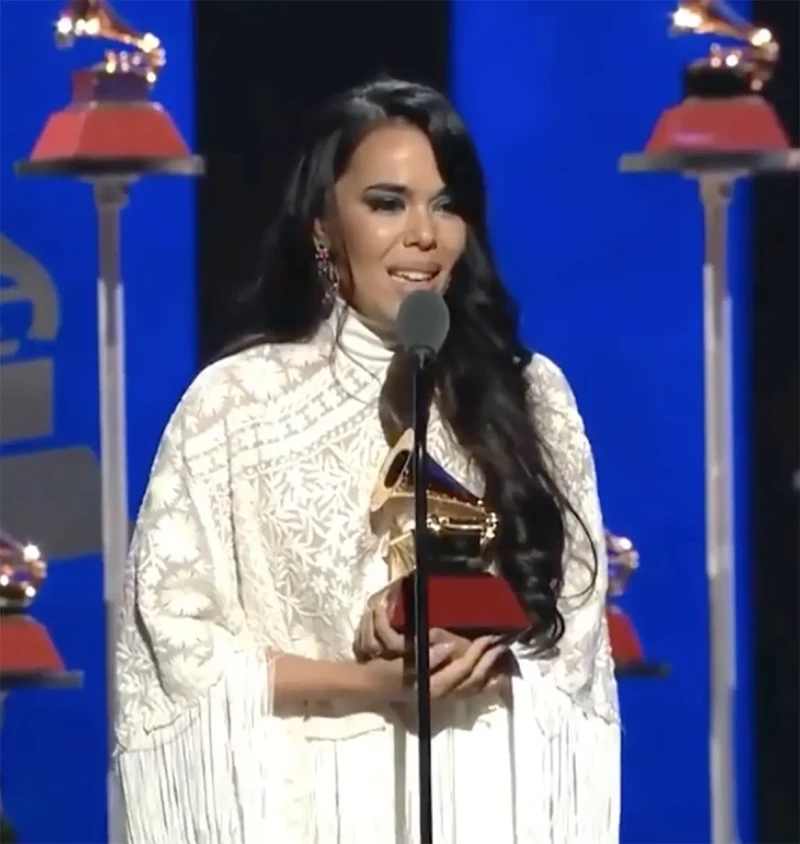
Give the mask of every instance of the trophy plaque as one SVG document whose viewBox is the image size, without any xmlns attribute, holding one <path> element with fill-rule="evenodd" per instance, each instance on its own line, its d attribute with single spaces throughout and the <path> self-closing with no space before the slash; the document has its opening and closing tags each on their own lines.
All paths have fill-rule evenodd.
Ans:
<svg viewBox="0 0 800 844">
<path fill-rule="evenodd" d="M 736 179 L 767 173 L 777 175 L 800 171 L 800 149 L 793 149 L 776 113 L 763 95 L 779 57 L 779 47 L 770 31 L 747 22 L 719 0 L 681 0 L 672 17 L 671 34 L 708 35 L 733 39 L 740 45 L 729 49 L 713 43 L 707 56 L 690 63 L 684 74 L 684 101 L 662 112 L 642 152 L 623 155 L 619 161 L 622 173 L 678 173 L 698 180 L 704 213 L 703 299 L 705 408 L 706 562 L 710 631 L 710 685 L 711 807 L 713 844 L 727 844 L 737 840 L 734 735 L 736 638 L 733 614 L 735 599 L 732 427 L 731 352 L 731 302 L 727 274 L 728 209 Z"/>
<path fill-rule="evenodd" d="M 484 502 L 465 489 L 428 456 L 427 469 L 427 526 L 429 627 L 445 629 L 470 639 L 489 634 L 505 635 L 513 639 L 535 626 L 506 580 L 492 571 L 492 545 L 497 533 L 498 517 Z M 389 570 L 389 616 L 394 629 L 410 634 L 413 620 L 415 565 L 413 504 L 414 496 L 412 451 L 414 435 L 410 428 L 401 436 L 384 461 L 371 499 L 371 518 L 379 531 L 386 530 L 390 538 L 387 559 Z"/>
</svg>

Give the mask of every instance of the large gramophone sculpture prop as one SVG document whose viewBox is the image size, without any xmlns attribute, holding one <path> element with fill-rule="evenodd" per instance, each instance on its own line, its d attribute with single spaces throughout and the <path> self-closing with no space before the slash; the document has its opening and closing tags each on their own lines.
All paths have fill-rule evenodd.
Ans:
<svg viewBox="0 0 800 844">
<path fill-rule="evenodd" d="M 108 709 L 113 710 L 113 641 L 123 569 L 129 541 L 129 523 L 125 396 L 124 294 L 121 270 L 121 211 L 127 205 L 130 188 L 141 178 L 157 175 L 195 175 L 203 172 L 202 158 L 192 155 L 164 106 L 151 100 L 151 92 L 166 67 L 166 51 L 153 33 L 138 31 L 120 17 L 107 0 L 70 0 L 55 24 L 56 45 L 69 48 L 78 38 L 110 43 L 123 49 L 109 49 L 95 65 L 72 72 L 72 101 L 47 119 L 27 161 L 16 162 L 18 175 L 73 178 L 92 185 L 98 223 L 98 317 L 104 589 L 107 619 Z M 109 840 L 122 840 L 119 805 L 109 789 Z M 141 4 L 143 13 L 156 4 Z"/>
<path fill-rule="evenodd" d="M 737 840 L 734 773 L 736 766 L 734 739 L 736 680 L 735 668 L 734 583 L 735 538 L 733 508 L 731 301 L 727 275 L 728 211 L 736 179 L 765 174 L 778 175 L 800 171 L 800 149 L 792 149 L 787 135 L 765 94 L 779 58 L 780 48 L 771 32 L 740 17 L 724 3 L 713 0 L 680 0 L 672 16 L 671 33 L 715 37 L 708 53 L 684 68 L 684 101 L 667 108 L 657 120 L 643 151 L 621 156 L 620 170 L 630 173 L 677 173 L 698 181 L 704 214 L 703 296 L 706 465 L 706 564 L 710 625 L 710 742 L 712 749 L 711 795 L 713 844 L 728 844 Z M 723 46 L 722 39 L 735 42 L 733 46 Z"/>
<path fill-rule="evenodd" d="M 505 635 L 514 638 L 532 627 L 535 622 L 526 613 L 507 581 L 493 572 L 491 551 L 498 527 L 498 517 L 484 502 L 463 487 L 429 456 L 427 466 L 427 527 L 429 622 L 431 628 L 446 629 L 468 638 L 489 634 Z M 413 430 L 408 429 L 396 442 L 381 467 L 371 500 L 371 515 L 375 530 L 390 537 L 387 558 L 391 588 L 389 599 L 391 624 L 396 630 L 408 632 L 411 625 L 414 589 L 415 550 L 414 545 Z"/>
<path fill-rule="evenodd" d="M 707 56 L 692 61 L 684 70 L 684 100 L 677 105 L 666 109 L 656 123 L 645 149 L 648 159 L 629 157 L 623 158 L 623 170 L 695 170 L 694 164 L 701 171 L 731 169 L 735 161 L 742 172 L 785 169 L 796 156 L 787 155 L 789 140 L 774 110 L 762 95 L 774 72 L 780 49 L 770 30 L 752 24 L 739 16 L 726 4 L 717 0 L 681 0 L 671 19 L 670 33 L 676 36 L 688 34 L 709 35 L 738 42 L 736 46 L 725 47 L 713 42 Z M 678 160 L 674 157 L 691 152 L 715 156 L 711 159 Z"/>
<path fill-rule="evenodd" d="M 641 638 L 629 613 L 625 611 L 619 601 L 627 591 L 630 581 L 640 564 L 639 552 L 629 538 L 614 534 L 606 529 L 605 538 L 609 577 L 606 616 L 612 653 L 618 676 L 639 677 L 665 677 L 669 672 L 667 665 L 649 660 L 641 641 Z"/>
<path fill-rule="evenodd" d="M 72 98 L 67 107 L 50 116 L 27 161 L 17 167 L 23 175 L 51 174 L 76 176 L 115 175 L 137 176 L 146 173 L 194 173 L 199 171 L 202 162 L 192 156 L 166 110 L 149 97 L 166 62 L 166 53 L 158 38 L 153 33 L 137 31 L 119 16 L 106 0 L 71 0 L 56 22 L 55 40 L 59 47 L 71 47 L 77 39 L 89 38 L 120 44 L 127 48 L 119 51 L 106 50 L 103 59 L 91 67 L 74 71 L 72 75 Z"/>
<path fill-rule="evenodd" d="M 64 663 L 46 628 L 28 613 L 47 577 L 47 565 L 38 548 L 32 544 L 23 544 L 0 528 L 0 688 L 5 690 L 28 685 L 69 685 L 80 681 L 80 674 L 64 671 Z"/>
</svg>

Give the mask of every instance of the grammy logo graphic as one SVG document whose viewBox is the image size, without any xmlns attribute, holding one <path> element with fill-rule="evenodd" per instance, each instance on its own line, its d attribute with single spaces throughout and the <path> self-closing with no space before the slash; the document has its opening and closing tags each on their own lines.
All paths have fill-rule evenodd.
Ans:
<svg viewBox="0 0 800 844">
<path fill-rule="evenodd" d="M 25 540 L 35 539 L 50 559 L 63 559 L 101 551 L 100 498 L 100 472 L 97 457 L 89 446 L 81 444 L 58 445 L 53 442 L 58 434 L 55 409 L 56 378 L 69 380 L 69 372 L 60 371 L 56 354 L 60 320 L 58 290 L 49 272 L 41 262 L 9 238 L 0 233 L 0 476 L 0 525 L 12 535 Z"/>
</svg>

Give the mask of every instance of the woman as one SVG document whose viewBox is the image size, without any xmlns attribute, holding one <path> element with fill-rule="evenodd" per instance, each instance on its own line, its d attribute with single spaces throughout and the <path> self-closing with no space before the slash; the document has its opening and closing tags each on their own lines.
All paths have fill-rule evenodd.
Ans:
<svg viewBox="0 0 800 844">
<path fill-rule="evenodd" d="M 517 312 L 494 267 L 487 238 L 481 168 L 465 127 L 442 95 L 417 85 L 384 79 L 347 93 L 325 110 L 290 179 L 280 214 L 268 234 L 254 313 L 261 331 L 201 373 L 182 398 L 163 435 L 131 548 L 118 650 L 118 757 L 131 843 L 381 844 L 418 841 L 413 695 L 383 601 L 372 599 L 387 584 L 387 538 L 369 522 L 370 493 L 389 446 L 382 419 L 403 417 L 399 392 L 386 389 L 394 356 L 392 325 L 404 296 L 420 287 L 442 291 L 451 311 L 451 330 L 436 363 L 429 440 L 430 455 L 460 483 L 485 497 L 501 519 L 495 562 L 538 627 L 510 647 L 514 669 L 505 673 L 510 648 L 491 637 L 469 642 L 439 630 L 432 633 L 434 839 L 439 844 L 516 844 L 617 841 L 619 799 L 619 729 L 615 681 L 603 617 L 607 570 L 592 454 L 570 388 L 556 365 L 526 349 L 519 336 Z"/>
</svg>

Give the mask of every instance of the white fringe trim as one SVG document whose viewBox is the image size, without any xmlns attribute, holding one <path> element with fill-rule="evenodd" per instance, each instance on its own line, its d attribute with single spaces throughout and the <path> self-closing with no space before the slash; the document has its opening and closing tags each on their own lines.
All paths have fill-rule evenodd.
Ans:
<svg viewBox="0 0 800 844">
<path fill-rule="evenodd" d="M 271 672 L 267 663 L 254 654 L 234 653 L 227 655 L 225 675 L 193 708 L 182 715 L 179 722 L 154 735 L 151 748 L 119 751 L 117 759 L 125 810 L 128 844 L 268 844 L 306 839 L 303 830 L 313 821 L 308 797 L 292 784 L 309 782 L 301 767 L 305 762 L 305 741 L 293 733 L 289 721 L 272 717 Z"/>
<path fill-rule="evenodd" d="M 394 729 L 369 733 L 341 741 L 308 741 L 301 723 L 271 716 L 270 666 L 255 654 L 226 653 L 224 678 L 174 724 L 153 733 L 148 747 L 121 750 L 117 757 L 124 801 L 128 844 L 330 844 L 368 841 L 375 844 L 417 844 L 416 738 Z M 529 673 L 527 678 L 515 678 L 513 712 L 497 708 L 485 720 L 444 729 L 434 740 L 434 820 L 437 842 L 454 844 L 618 844 L 620 803 L 620 726 L 584 712 L 546 676 Z M 378 839 L 364 824 L 382 831 Z"/>
<path fill-rule="evenodd" d="M 512 720 L 512 741 L 515 783 L 516 844 L 619 844 L 621 754 L 621 726 L 586 713 L 547 678 L 539 676 L 535 681 L 518 679 L 514 680 L 514 712 Z"/>
</svg>

